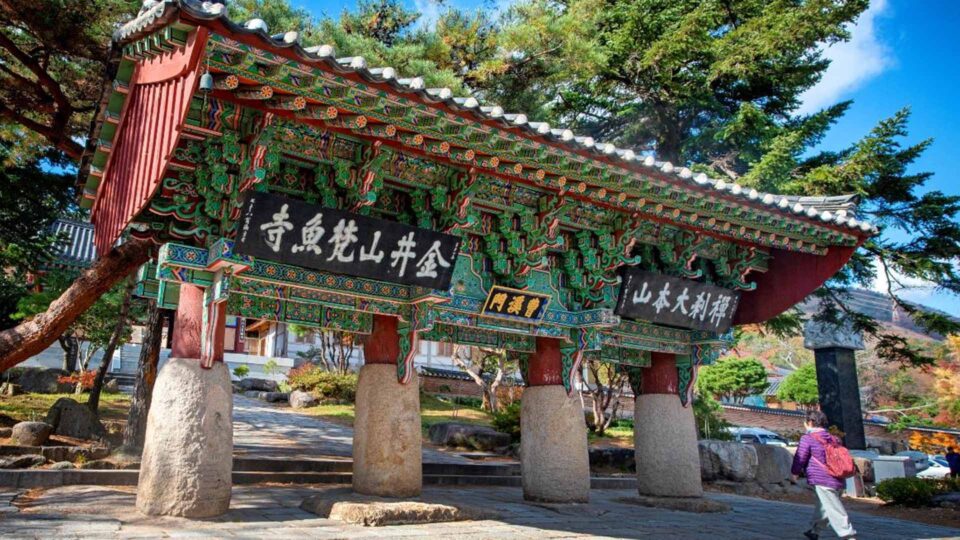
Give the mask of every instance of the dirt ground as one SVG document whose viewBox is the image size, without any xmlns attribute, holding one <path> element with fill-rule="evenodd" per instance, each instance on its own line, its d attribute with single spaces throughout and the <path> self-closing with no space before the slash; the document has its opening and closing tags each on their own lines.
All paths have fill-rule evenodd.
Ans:
<svg viewBox="0 0 960 540">
<path fill-rule="evenodd" d="M 945 508 L 911 508 L 887 504 L 875 497 L 865 498 L 852 498 L 844 497 L 843 502 L 848 511 L 865 513 L 883 517 L 907 520 L 927 524 L 960 528 L 960 510 Z M 804 494 L 763 494 L 757 497 L 776 501 L 804 504 L 811 504 L 814 500 L 814 495 L 811 491 Z M 705 486 L 710 491 L 725 493 L 734 493 L 720 486 Z M 853 526 L 857 527 L 854 519 Z"/>
</svg>

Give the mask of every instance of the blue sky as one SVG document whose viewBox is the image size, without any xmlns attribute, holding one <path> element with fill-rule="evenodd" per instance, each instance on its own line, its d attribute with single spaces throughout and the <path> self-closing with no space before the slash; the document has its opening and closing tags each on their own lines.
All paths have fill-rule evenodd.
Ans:
<svg viewBox="0 0 960 540">
<path fill-rule="evenodd" d="M 916 163 L 915 170 L 935 172 L 926 189 L 960 195 L 960 183 L 953 171 L 957 167 L 954 159 L 960 152 L 960 42 L 955 36 L 960 24 L 960 0 L 873 0 L 870 9 L 862 15 L 853 28 L 851 41 L 830 46 L 824 53 L 834 61 L 822 81 L 804 95 L 803 112 L 811 112 L 849 98 L 855 103 L 824 140 L 823 149 L 842 149 L 865 135 L 880 119 L 888 117 L 904 106 L 912 108 L 909 143 L 934 138 L 933 146 Z M 922 283 L 904 281 L 910 287 L 900 292 L 904 297 L 960 316 L 960 299 Z M 351 8 L 357 3 L 353 0 L 291 0 L 315 14 L 338 15 L 344 7 Z M 509 0 L 446 0 L 446 4 L 462 8 L 502 9 Z M 423 13 L 429 25 L 441 8 L 439 4 L 430 0 L 407 0 L 407 4 Z M 876 285 L 877 289 L 886 289 L 883 282 Z"/>
</svg>

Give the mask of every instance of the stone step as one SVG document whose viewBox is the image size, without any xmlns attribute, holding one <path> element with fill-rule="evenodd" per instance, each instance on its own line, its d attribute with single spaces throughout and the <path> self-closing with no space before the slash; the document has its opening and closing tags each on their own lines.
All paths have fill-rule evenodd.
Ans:
<svg viewBox="0 0 960 540">
<path fill-rule="evenodd" d="M 251 472 L 255 471 L 268 472 L 351 472 L 353 463 L 349 460 L 263 458 L 234 457 L 234 471 Z M 487 476 L 519 476 L 521 466 L 517 463 L 477 464 L 472 463 L 463 464 L 425 463 L 422 467 L 423 474 L 428 475 Z"/>
<path fill-rule="evenodd" d="M 0 470 L 0 487 L 26 488 L 49 487 L 68 485 L 121 485 L 132 486 L 137 484 L 139 472 L 135 470 L 96 470 L 86 469 L 64 470 L 28 470 Z M 272 483 L 283 484 L 349 484 L 353 476 L 348 472 L 302 472 L 234 471 L 232 480 L 235 485 Z M 497 486 L 518 487 L 522 486 L 522 478 L 517 476 L 489 475 L 491 476 L 469 475 L 424 474 L 423 481 L 425 485 L 466 486 Z M 636 480 L 632 477 L 592 477 L 591 482 L 591 489 L 632 489 L 636 487 Z"/>
</svg>

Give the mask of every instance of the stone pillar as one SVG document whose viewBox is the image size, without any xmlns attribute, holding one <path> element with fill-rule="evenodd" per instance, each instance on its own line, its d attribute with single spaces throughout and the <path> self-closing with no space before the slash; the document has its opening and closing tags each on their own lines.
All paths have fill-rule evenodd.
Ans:
<svg viewBox="0 0 960 540">
<path fill-rule="evenodd" d="M 675 355 L 663 353 L 651 353 L 651 367 L 642 369 L 641 393 L 635 398 L 634 433 L 638 490 L 641 495 L 675 497 L 699 497 L 703 495 L 699 453 L 696 429 L 692 408 L 682 406 L 678 392 L 679 380 Z"/>
<path fill-rule="evenodd" d="M 569 396 L 562 384 L 560 341 L 556 339 L 537 337 L 537 351 L 530 356 L 528 364 L 527 386 L 523 391 L 521 413 L 521 462 L 523 493 L 526 500 L 561 503 L 587 502 L 589 498 L 590 478 L 587 436 L 583 409 L 579 400 Z"/>
<path fill-rule="evenodd" d="M 847 321 L 836 324 L 811 320 L 804 327 L 804 346 L 814 351 L 816 366 L 820 407 L 830 422 L 844 433 L 844 444 L 850 449 L 865 449 L 866 445 L 858 379 L 854 351 L 864 349 L 862 334 L 854 329 L 851 323 Z"/>
<path fill-rule="evenodd" d="M 216 516 L 228 511 L 231 496 L 232 478 L 232 389 L 227 366 L 222 362 L 214 362 L 209 368 L 201 365 L 203 322 L 203 289 L 185 283 L 181 288 L 180 302 L 177 310 L 171 357 L 159 372 L 154 388 L 148 418 L 137 492 L 137 508 L 145 514 L 199 518 Z M 220 335 L 220 351 L 224 334 L 213 329 L 212 336 Z"/>
<path fill-rule="evenodd" d="M 422 492 L 422 455 L 419 390 L 416 373 L 408 384 L 399 384 L 397 376 L 397 359 L 400 353 L 398 322 L 395 317 L 374 315 L 373 333 L 364 340 L 365 363 L 360 370 L 356 399 L 353 448 L 353 489 L 355 493 L 391 497 L 416 497 Z"/>
</svg>

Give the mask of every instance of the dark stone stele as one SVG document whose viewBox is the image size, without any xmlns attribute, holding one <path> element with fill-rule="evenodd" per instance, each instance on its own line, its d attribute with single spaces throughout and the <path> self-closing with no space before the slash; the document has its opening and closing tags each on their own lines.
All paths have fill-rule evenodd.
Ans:
<svg viewBox="0 0 960 540">
<path fill-rule="evenodd" d="M 863 450 L 866 445 L 858 380 L 855 362 L 854 350 L 840 347 L 830 347 L 815 350 L 815 358 L 820 406 L 830 423 L 844 432 L 844 443 L 847 448 Z"/>
</svg>

